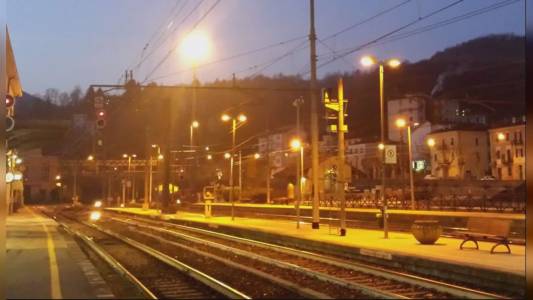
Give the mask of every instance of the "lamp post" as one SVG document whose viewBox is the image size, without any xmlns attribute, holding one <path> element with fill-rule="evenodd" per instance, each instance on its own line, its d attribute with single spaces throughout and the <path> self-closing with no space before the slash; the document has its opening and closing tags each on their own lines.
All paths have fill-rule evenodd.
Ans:
<svg viewBox="0 0 533 300">
<path fill-rule="evenodd" d="M 378 61 L 375 57 L 369 56 L 364 56 L 361 60 L 361 64 L 366 67 L 369 67 L 378 63 L 379 67 L 379 84 L 380 106 L 380 115 L 381 137 L 381 143 L 384 148 L 385 142 L 385 126 L 384 97 L 384 64 L 386 64 L 392 68 L 396 68 L 400 66 L 401 62 L 397 59 L 390 59 L 387 61 Z M 382 174 L 381 178 L 382 184 L 382 192 L 381 194 L 383 206 L 383 216 L 384 238 L 388 238 L 388 232 L 387 209 L 387 200 L 385 196 L 385 151 L 382 151 L 381 155 Z"/>
<path fill-rule="evenodd" d="M 231 212 L 231 216 L 232 222 L 234 219 L 235 209 L 234 194 L 233 196 L 234 190 L 233 181 L 234 173 L 233 175 L 234 163 L 234 156 L 235 148 L 236 134 L 237 124 L 238 122 L 242 123 L 246 122 L 247 118 L 243 113 L 234 118 L 224 113 L 221 118 L 225 122 L 232 121 L 232 148 L 230 154 L 230 183 L 229 181 L 230 187 L 230 192 Z"/>
<path fill-rule="evenodd" d="M 412 126 L 418 126 L 418 123 L 410 124 L 412 123 L 407 123 L 404 119 L 400 118 L 396 120 L 396 126 L 401 129 L 405 127 L 407 127 L 408 142 L 409 168 L 410 191 L 411 209 L 414 210 L 415 208 L 415 202 L 414 185 L 413 162 L 412 139 Z"/>
<path fill-rule="evenodd" d="M 190 145 L 191 149 L 193 148 L 194 144 L 194 138 L 193 140 L 194 133 L 194 129 L 199 127 L 199 122 L 197 121 L 193 121 L 190 126 Z"/>
<path fill-rule="evenodd" d="M 303 195 L 302 183 L 303 173 L 303 150 L 304 150 L 302 141 L 298 138 L 294 138 L 296 139 L 291 140 L 290 144 L 292 151 L 299 151 L 299 157 L 297 157 L 297 183 L 298 189 L 297 191 L 296 210 L 297 219 L 296 224 L 296 228 L 300 229 L 300 206 Z"/>
<path fill-rule="evenodd" d="M 131 183 L 131 199 L 133 203 L 135 200 L 135 180 L 134 176 L 132 179 L 131 166 L 131 162 L 133 158 L 136 158 L 136 154 L 123 154 L 123 158 L 127 158 L 128 160 L 128 177 Z M 125 197 L 123 197 L 123 203 L 125 206 Z"/>
</svg>

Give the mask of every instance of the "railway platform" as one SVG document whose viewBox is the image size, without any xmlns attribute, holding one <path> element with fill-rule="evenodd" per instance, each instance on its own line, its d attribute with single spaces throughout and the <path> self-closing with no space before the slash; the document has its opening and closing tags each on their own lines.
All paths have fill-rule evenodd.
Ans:
<svg viewBox="0 0 533 300">
<path fill-rule="evenodd" d="M 525 245 L 511 245 L 512 254 L 499 253 L 491 254 L 490 250 L 493 244 L 488 242 L 479 242 L 479 250 L 471 249 L 459 250 L 461 239 L 442 237 L 433 245 L 423 245 L 418 243 L 411 233 L 391 231 L 387 240 L 382 230 L 348 228 L 346 236 L 339 236 L 336 224 L 321 223 L 320 230 L 312 229 L 310 223 L 306 222 L 301 223 L 300 228 L 296 229 L 296 222 L 287 220 L 236 217 L 233 222 L 229 216 L 218 216 L 207 218 L 202 214 L 197 213 L 183 212 L 162 215 L 158 210 L 135 208 L 107 208 L 112 211 L 129 214 L 142 215 L 153 218 L 164 219 L 170 222 L 204 228 L 248 238 L 260 238 L 266 241 L 292 246 L 296 246 L 309 250 L 318 250 L 326 253 L 335 254 L 377 264 L 396 267 L 416 273 L 460 281 L 471 282 L 482 280 L 491 280 L 499 284 L 522 284 L 525 277 Z"/>
<path fill-rule="evenodd" d="M 6 298 L 11 299 L 110 299 L 114 297 L 107 285 L 93 265 L 71 237 L 60 230 L 58 224 L 53 220 L 41 214 L 35 209 L 26 206 L 7 218 L 6 223 L 7 232 L 6 239 Z"/>
</svg>

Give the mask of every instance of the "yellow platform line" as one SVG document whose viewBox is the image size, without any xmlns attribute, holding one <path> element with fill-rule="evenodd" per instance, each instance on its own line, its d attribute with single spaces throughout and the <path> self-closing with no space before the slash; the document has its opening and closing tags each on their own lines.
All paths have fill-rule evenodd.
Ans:
<svg viewBox="0 0 533 300">
<path fill-rule="evenodd" d="M 59 272 L 56 255 L 55 246 L 52 235 L 48 229 L 45 223 L 41 222 L 41 224 L 47 236 L 47 245 L 49 261 L 50 278 L 51 296 L 52 299 L 62 299 L 62 295 L 60 281 Z M 31 209 L 26 206 L 25 208 L 35 217 L 40 217 L 34 213 Z"/>
</svg>

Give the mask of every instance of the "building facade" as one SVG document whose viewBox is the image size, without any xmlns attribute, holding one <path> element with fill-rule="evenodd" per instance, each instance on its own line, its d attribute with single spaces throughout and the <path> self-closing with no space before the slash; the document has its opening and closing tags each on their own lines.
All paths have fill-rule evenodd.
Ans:
<svg viewBox="0 0 533 300">
<path fill-rule="evenodd" d="M 487 130 L 465 129 L 455 129 L 453 130 L 444 130 L 433 132 L 428 134 L 427 139 L 433 141 L 433 146 L 429 147 L 430 151 L 431 167 L 431 174 L 439 178 L 462 179 L 480 179 L 486 175 L 490 174 L 489 155 L 489 144 Z"/>
<path fill-rule="evenodd" d="M 525 158 L 526 154 L 525 143 L 525 123 L 520 124 L 513 124 L 508 126 L 492 128 L 489 131 L 491 164 L 492 174 L 497 180 L 525 180 Z"/>
</svg>

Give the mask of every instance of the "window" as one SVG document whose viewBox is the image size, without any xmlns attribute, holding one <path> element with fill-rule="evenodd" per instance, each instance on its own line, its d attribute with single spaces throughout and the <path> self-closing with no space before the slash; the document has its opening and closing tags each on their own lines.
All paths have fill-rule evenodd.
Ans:
<svg viewBox="0 0 533 300">
<path fill-rule="evenodd" d="M 511 150 L 509 149 L 507 149 L 507 160 L 510 161 L 511 161 Z"/>
<path fill-rule="evenodd" d="M 519 135 L 519 142 L 522 143 L 523 141 L 522 137 L 522 133 L 520 130 Z"/>
<path fill-rule="evenodd" d="M 509 135 L 510 137 L 509 133 L 507 133 L 505 134 L 506 138 L 506 141 L 509 141 Z"/>
<path fill-rule="evenodd" d="M 518 166 L 519 174 L 519 179 L 522 180 L 523 180 L 523 166 L 521 165 Z"/>
<path fill-rule="evenodd" d="M 475 145 L 478 146 L 479 144 L 479 140 L 476 136 L 475 141 Z"/>
<path fill-rule="evenodd" d="M 480 154 L 481 153 L 477 152 L 475 154 L 477 162 L 481 161 L 480 160 Z"/>
<path fill-rule="evenodd" d="M 454 145 L 454 139 L 452 136 L 450 143 L 450 145 Z"/>
<path fill-rule="evenodd" d="M 502 170 L 503 169 L 499 168 L 497 170 L 498 175 L 498 179 L 502 179 Z"/>
<path fill-rule="evenodd" d="M 496 158 L 499 159 L 501 158 L 500 152 L 498 149 L 496 152 Z"/>
<path fill-rule="evenodd" d="M 515 157 L 519 157 L 519 151 L 517 148 L 515 151 Z"/>
<path fill-rule="evenodd" d="M 434 154 L 434 161 L 437 162 L 437 154 Z"/>
<path fill-rule="evenodd" d="M 514 136 L 513 141 L 515 141 L 516 143 L 517 139 L 517 132 L 514 132 Z"/>
<path fill-rule="evenodd" d="M 510 176 L 511 178 L 512 174 L 512 166 L 509 166 L 508 169 L 508 176 Z"/>
<path fill-rule="evenodd" d="M 523 149 L 520 149 L 520 156 L 523 157 L 524 157 Z"/>
</svg>

